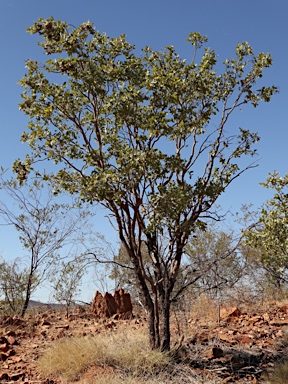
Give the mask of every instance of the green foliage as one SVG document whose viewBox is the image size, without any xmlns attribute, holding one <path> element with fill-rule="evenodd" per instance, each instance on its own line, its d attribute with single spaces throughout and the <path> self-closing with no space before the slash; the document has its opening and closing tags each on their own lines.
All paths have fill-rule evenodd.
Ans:
<svg viewBox="0 0 288 384">
<path fill-rule="evenodd" d="M 267 181 L 261 185 L 266 188 L 272 188 L 275 192 L 274 196 L 263 205 L 260 213 L 258 222 L 251 227 L 246 233 L 246 242 L 249 246 L 258 251 L 260 261 L 267 272 L 267 278 L 274 284 L 279 287 L 283 284 L 288 282 L 288 199 L 288 193 L 287 189 L 288 181 L 288 174 L 283 177 L 279 177 L 278 173 L 274 172 L 268 176 Z"/>
<path fill-rule="evenodd" d="M 67 317 L 68 317 L 69 311 L 70 306 L 74 303 L 75 296 L 81 292 L 81 290 L 79 287 L 85 271 L 83 264 L 83 260 L 77 259 L 67 262 L 62 262 L 59 268 L 59 273 L 52 278 L 54 292 L 53 295 L 57 302 L 65 304 Z"/>
<path fill-rule="evenodd" d="M 189 63 L 179 57 L 172 46 L 166 47 L 166 51 L 156 52 L 146 47 L 139 58 L 135 55 L 133 46 L 126 41 L 124 35 L 112 39 L 96 31 L 90 22 L 84 23 L 77 28 L 69 29 L 68 24 L 50 18 L 38 20 L 28 31 L 43 36 L 43 41 L 39 43 L 48 56 L 56 56 L 42 65 L 34 60 L 26 60 L 28 72 L 20 82 L 24 90 L 20 107 L 30 118 L 29 131 L 22 134 L 22 140 L 29 144 L 33 152 L 24 162 L 16 161 L 14 167 L 21 179 L 25 178 L 32 164 L 38 159 L 46 159 L 63 165 L 54 178 L 57 188 L 80 194 L 83 200 L 100 202 L 112 210 L 131 199 L 141 184 L 140 204 L 145 211 L 146 229 L 165 226 L 175 230 L 180 218 L 190 232 L 194 220 L 189 217 L 194 208 L 201 200 L 202 211 L 205 204 L 210 207 L 239 172 L 239 167 L 234 160 L 244 155 L 254 155 L 251 146 L 260 138 L 256 134 L 240 128 L 239 135 L 226 136 L 223 127 L 232 111 L 244 104 L 251 103 L 256 107 L 261 100 L 269 101 L 276 87 L 253 89 L 257 79 L 262 76 L 263 69 L 270 66 L 272 62 L 270 54 L 255 55 L 247 42 L 236 46 L 236 58 L 224 62 L 225 73 L 217 75 L 215 68 L 217 54 L 207 47 L 198 65 L 194 60 Z M 208 39 L 194 32 L 187 40 L 193 45 L 195 60 L 197 52 Z M 211 131 L 208 124 L 213 116 L 222 108 L 223 112 L 218 128 Z M 196 175 L 196 162 L 201 164 L 200 159 L 205 158 L 204 174 Z M 169 145 L 169 141 L 174 142 L 175 149 Z M 204 144 L 198 145 L 200 139 Z"/>
<path fill-rule="evenodd" d="M 245 264 L 241 252 L 240 243 L 233 234 L 220 229 L 211 222 L 206 229 L 201 228 L 197 228 L 185 247 L 182 267 L 180 268 L 178 281 L 175 285 L 173 293 L 173 297 L 177 298 L 181 294 L 191 290 L 202 291 L 208 291 L 212 294 L 218 295 L 222 288 L 231 288 L 243 277 Z M 133 265 L 123 245 L 119 250 L 118 254 L 114 257 L 111 271 L 110 278 L 115 280 L 117 286 L 126 288 L 131 291 L 137 291 L 137 283 L 133 269 Z M 153 274 L 153 268 L 147 247 L 143 245 L 142 253 L 146 271 L 151 278 Z M 163 238 L 162 249 L 165 242 Z"/>
<path fill-rule="evenodd" d="M 3 259 L 0 263 L 0 296 L 1 300 L 0 309 L 0 313 L 6 315 L 17 314 L 21 314 L 25 300 L 25 296 L 26 292 L 27 284 L 29 280 L 29 270 L 21 266 L 19 258 L 12 262 L 8 262 Z M 31 289 L 31 294 L 35 290 L 38 284 L 38 277 L 35 273 L 32 280 Z"/>
<path fill-rule="evenodd" d="M 138 285 L 132 263 L 126 250 L 123 246 L 120 246 L 118 253 L 114 256 L 113 261 L 110 267 L 111 274 L 110 272 L 109 278 L 115 281 L 115 286 L 120 287 L 126 289 L 130 292 L 137 290 L 137 285 Z M 152 264 L 151 264 L 147 247 L 144 243 L 142 246 L 143 263 L 144 262 L 146 270 L 150 276 L 153 269 Z"/>
<path fill-rule="evenodd" d="M 91 214 L 84 210 L 80 211 L 72 205 L 66 204 L 58 204 L 55 200 L 52 189 L 48 184 L 45 186 L 36 179 L 30 186 L 27 182 L 20 187 L 14 179 L 6 180 L 1 176 L 0 184 L 0 188 L 4 194 L 5 200 L 0 201 L 0 218 L 3 223 L 14 227 L 25 252 L 22 258 L 28 260 L 28 266 L 25 270 L 25 299 L 22 308 L 22 315 L 23 317 L 27 309 L 30 298 L 36 284 L 39 285 L 47 278 L 51 269 L 58 261 L 60 250 L 68 244 L 71 251 L 75 242 L 83 233 L 87 234 L 88 230 L 86 220 Z"/>
<path fill-rule="evenodd" d="M 211 223 L 205 231 L 198 229 L 193 237 L 187 245 L 185 249 L 185 253 L 187 257 L 186 265 L 189 266 L 186 273 L 187 275 L 186 279 L 195 279 L 196 275 L 200 277 L 195 281 L 195 286 L 199 289 L 209 290 L 212 294 L 219 295 L 224 288 L 232 288 L 243 276 L 244 264 L 240 250 L 240 244 L 232 233 L 225 232 L 224 230 L 221 230 Z M 189 276 L 192 270 L 192 276 Z"/>
</svg>

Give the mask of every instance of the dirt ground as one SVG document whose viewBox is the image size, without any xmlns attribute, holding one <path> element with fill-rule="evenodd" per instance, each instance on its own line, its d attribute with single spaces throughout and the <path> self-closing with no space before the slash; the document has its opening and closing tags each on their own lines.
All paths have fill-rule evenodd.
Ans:
<svg viewBox="0 0 288 384">
<path fill-rule="evenodd" d="M 256 311 L 252 308 L 244 311 L 235 307 L 222 309 L 220 316 L 216 319 L 204 319 L 198 316 L 187 317 L 180 313 L 172 315 L 172 346 L 175 352 L 175 359 L 180 364 L 187 364 L 205 377 L 216 376 L 222 383 L 243 382 L 256 384 L 263 382 L 267 374 L 279 362 L 288 360 L 288 304 L 272 304 Z M 146 333 L 148 329 L 144 312 L 135 314 L 129 320 L 120 320 L 116 317 L 108 319 L 100 319 L 91 313 L 90 308 L 79 307 L 74 309 L 67 318 L 64 312 L 46 307 L 44 311 L 34 310 L 23 318 L 3 316 L 0 323 L 0 383 L 22 382 L 29 383 L 57 384 L 62 382 L 59 378 L 51 377 L 43 377 L 37 368 L 37 360 L 50 345 L 57 340 L 67 337 L 91 335 L 95 337 L 102 332 L 132 331 L 137 330 Z M 101 367 L 91 367 L 86 374 L 90 375 L 102 369 Z"/>
</svg>

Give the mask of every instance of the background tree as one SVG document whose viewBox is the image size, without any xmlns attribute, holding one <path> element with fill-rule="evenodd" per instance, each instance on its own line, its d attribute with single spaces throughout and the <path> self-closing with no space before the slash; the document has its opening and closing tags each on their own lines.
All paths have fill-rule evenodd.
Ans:
<svg viewBox="0 0 288 384">
<path fill-rule="evenodd" d="M 266 188 L 272 188 L 275 192 L 273 198 L 268 200 L 263 206 L 259 214 L 259 218 L 250 228 L 245 234 L 246 240 L 246 245 L 254 250 L 254 257 L 265 271 L 265 276 L 269 283 L 273 285 L 278 289 L 287 286 L 288 280 L 288 191 L 287 187 L 288 183 L 288 174 L 280 178 L 278 173 L 274 172 L 268 176 L 267 181 L 261 185 Z"/>
<path fill-rule="evenodd" d="M 85 272 L 83 265 L 83 260 L 78 258 L 67 262 L 62 262 L 60 267 L 59 272 L 52 280 L 53 284 L 53 289 L 54 291 L 53 296 L 57 302 L 64 304 L 66 309 L 66 315 L 68 319 L 69 311 L 70 307 L 75 303 L 75 298 L 81 291 L 80 287 L 81 281 Z"/>
<path fill-rule="evenodd" d="M 12 180 L 8 181 L 2 178 L 0 186 L 6 197 L 6 202 L 0 200 L 0 217 L 6 225 L 13 226 L 19 234 L 19 238 L 24 248 L 28 253 L 28 267 L 24 269 L 20 279 L 23 284 L 21 292 L 25 289 L 25 293 L 20 316 L 24 316 L 28 306 L 32 291 L 46 279 L 51 266 L 55 264 L 58 260 L 60 249 L 69 244 L 69 249 L 68 253 L 77 239 L 82 233 L 83 226 L 86 229 L 85 225 L 87 212 L 76 209 L 73 210 L 71 205 L 67 204 L 59 204 L 55 202 L 55 198 L 52 190 L 47 184 L 45 189 L 42 184 L 36 181 L 31 185 L 26 184 L 20 187 Z M 21 264 L 25 265 L 23 255 Z M 11 204 L 7 203 L 10 199 Z"/>
<path fill-rule="evenodd" d="M 29 270 L 21 265 L 21 261 L 17 258 L 9 263 L 9 262 L 3 259 L 0 263 L 0 291 L 1 303 L 0 307 L 3 314 L 21 314 L 25 301 L 25 295 L 27 288 L 27 282 L 29 279 Z M 36 288 L 38 284 L 38 277 L 36 273 L 35 273 L 32 280 L 30 290 L 32 294 Z"/>
<path fill-rule="evenodd" d="M 135 47 L 127 42 L 123 34 L 118 38 L 111 38 L 96 31 L 90 22 L 83 23 L 77 28 L 69 27 L 67 23 L 48 18 L 39 20 L 27 31 L 41 36 L 42 40 L 39 44 L 50 58 L 43 65 L 34 60 L 26 60 L 28 71 L 20 82 L 23 88 L 21 110 L 30 117 L 27 132 L 22 133 L 22 140 L 30 145 L 31 152 L 24 161 L 18 160 L 13 164 L 20 180 L 24 180 L 39 160 L 49 160 L 57 164 L 55 173 L 43 174 L 44 178 L 51 180 L 59 191 L 64 189 L 90 203 L 99 203 L 109 211 L 110 219 L 117 228 L 120 241 L 130 258 L 148 316 L 149 339 L 151 348 L 170 349 L 170 313 L 171 297 L 181 265 L 184 250 L 190 235 L 208 217 L 218 217 L 213 206 L 217 199 L 234 180 L 253 165 L 238 161 L 241 157 L 255 155 L 253 144 L 259 140 L 259 135 L 244 129 L 226 126 L 233 112 L 249 103 L 256 107 L 260 101 L 268 101 L 276 91 L 275 87 L 256 86 L 257 81 L 272 62 L 270 54 L 261 53 L 256 56 L 249 44 L 245 42 L 237 45 L 235 58 L 224 61 L 224 72 L 216 73 L 216 52 L 203 46 L 208 40 L 198 33 L 191 33 L 187 40 L 191 47 L 190 60 L 181 59 L 171 45 L 159 53 L 146 46 L 138 57 L 135 53 Z M 144 262 L 142 242 L 145 242 L 154 273 L 150 277 Z M 163 233 L 167 239 L 165 252 L 160 252 L 159 240 Z M 202 55 L 197 64 L 199 50 Z"/>
<path fill-rule="evenodd" d="M 234 233 L 222 230 L 220 230 L 214 222 L 210 222 L 206 229 L 197 228 L 189 239 L 184 251 L 182 265 L 179 271 L 179 278 L 174 288 L 172 299 L 174 301 L 182 294 L 189 290 L 208 291 L 212 294 L 218 292 L 223 288 L 232 288 L 243 276 L 245 268 L 245 259 L 243 259 L 241 252 L 241 239 L 237 238 Z M 139 288 L 135 277 L 132 263 L 126 251 L 122 246 L 114 257 L 114 262 L 111 268 L 110 278 L 115 280 L 117 286 L 136 291 Z M 143 243 L 144 248 L 142 251 L 145 267 L 151 277 L 153 274 L 153 266 L 149 258 L 148 250 Z"/>
<path fill-rule="evenodd" d="M 237 238 L 233 232 L 229 232 L 219 228 L 212 222 L 205 231 L 198 229 L 185 248 L 185 276 L 186 286 L 193 284 L 195 290 L 204 291 L 208 291 L 213 296 L 218 297 L 222 291 L 224 296 L 226 291 L 232 288 L 243 276 L 245 268 L 245 262 L 240 251 L 241 238 Z"/>
</svg>

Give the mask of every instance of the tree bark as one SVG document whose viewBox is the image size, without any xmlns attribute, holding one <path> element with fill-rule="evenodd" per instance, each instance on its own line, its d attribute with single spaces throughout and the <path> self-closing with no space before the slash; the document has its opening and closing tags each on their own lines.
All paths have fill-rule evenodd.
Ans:
<svg viewBox="0 0 288 384">
<path fill-rule="evenodd" d="M 168 291 L 164 288 L 161 293 L 160 299 L 159 312 L 159 316 L 160 320 L 159 324 L 160 338 L 161 341 L 160 345 L 161 351 L 169 351 L 170 349 L 170 296 Z"/>
<path fill-rule="evenodd" d="M 29 303 L 31 295 L 31 291 L 32 283 L 33 272 L 31 271 L 29 275 L 26 290 L 25 300 L 24 302 L 21 313 L 21 317 L 25 317 L 24 316 L 28 308 Z"/>
</svg>

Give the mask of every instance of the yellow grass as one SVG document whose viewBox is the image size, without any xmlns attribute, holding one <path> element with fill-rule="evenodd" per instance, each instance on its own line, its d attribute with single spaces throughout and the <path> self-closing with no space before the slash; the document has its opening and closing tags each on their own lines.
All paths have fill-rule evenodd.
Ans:
<svg viewBox="0 0 288 384">
<path fill-rule="evenodd" d="M 170 361 L 168 355 L 156 350 L 151 352 L 145 335 L 137 332 L 126 334 L 122 332 L 114 334 L 98 335 L 94 337 L 70 338 L 66 338 L 55 343 L 39 360 L 39 370 L 46 375 L 52 374 L 61 376 L 66 381 L 76 380 L 88 368 L 93 365 L 106 366 L 114 367 L 134 376 L 149 376 L 156 374 L 165 369 Z"/>
<path fill-rule="evenodd" d="M 267 384 L 288 384 L 288 364 L 286 363 L 281 365 L 275 367 L 275 368 L 271 374 L 270 373 L 269 378 Z"/>
</svg>

